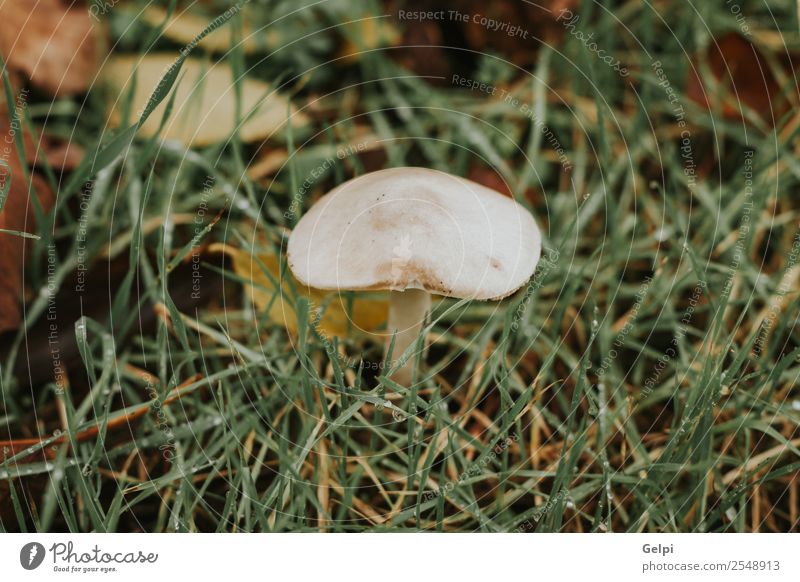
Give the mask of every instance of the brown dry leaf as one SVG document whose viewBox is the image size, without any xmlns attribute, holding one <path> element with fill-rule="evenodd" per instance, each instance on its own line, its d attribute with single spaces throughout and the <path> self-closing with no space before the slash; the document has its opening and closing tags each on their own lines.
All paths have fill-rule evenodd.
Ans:
<svg viewBox="0 0 800 582">
<path fill-rule="evenodd" d="M 280 291 L 274 284 L 272 280 L 263 272 L 259 261 L 267 268 L 277 282 L 281 280 L 279 259 L 269 247 L 260 249 L 257 259 L 241 249 L 220 243 L 209 246 L 209 251 L 226 253 L 233 261 L 234 272 L 243 279 L 251 282 L 250 292 L 252 301 L 259 310 L 267 310 L 270 320 L 284 326 L 290 333 L 297 333 L 297 323 L 294 309 L 287 298 L 291 297 L 288 282 L 282 282 Z M 359 332 L 376 332 L 385 327 L 388 313 L 388 295 L 383 293 L 358 293 L 349 308 L 352 318 L 348 316 L 348 306 L 342 297 L 335 297 L 336 293 L 309 288 L 292 279 L 297 290 L 309 299 L 312 315 L 318 307 L 326 306 L 317 326 L 318 331 L 330 337 L 347 335 L 348 331 Z"/>
<path fill-rule="evenodd" d="M 161 134 L 161 138 L 177 140 L 186 145 L 204 146 L 226 140 L 235 129 L 236 99 L 232 70 L 226 63 L 210 63 L 200 59 L 188 58 L 181 69 L 172 113 Z M 152 93 L 166 72 L 177 58 L 171 54 L 154 54 L 143 57 L 113 57 L 104 68 L 103 76 L 118 92 L 114 107 L 121 107 L 135 81 L 132 109 L 135 113 L 143 111 Z M 276 93 L 265 83 L 251 79 L 241 81 L 242 101 L 242 116 L 247 118 L 239 128 L 241 138 L 245 143 L 267 138 L 286 125 L 289 109 L 287 99 Z M 154 111 L 141 128 L 140 134 L 149 137 L 157 133 L 165 109 L 171 94 Z M 306 114 L 292 110 L 291 120 L 295 127 L 307 126 L 309 119 Z M 121 114 L 115 110 L 112 114 L 111 123 L 118 126 Z"/>
<path fill-rule="evenodd" d="M 475 165 L 469 168 L 466 177 L 471 180 L 494 190 L 513 199 L 518 197 L 523 198 L 535 206 L 542 203 L 539 194 L 533 187 L 530 187 L 523 192 L 518 192 L 516 197 L 513 191 L 511 184 L 506 181 L 498 171 L 489 167 L 481 165 Z M 559 161 L 555 159 L 556 164 Z"/>
<path fill-rule="evenodd" d="M 26 126 L 22 134 L 23 138 L 23 147 L 27 164 L 39 167 L 45 167 L 45 161 L 54 171 L 69 171 L 75 169 L 84 157 L 85 153 L 82 147 L 72 142 L 68 142 L 45 135 L 40 136 L 38 144 L 34 143 L 34 138 Z"/>
<path fill-rule="evenodd" d="M 187 10 L 178 11 L 169 18 L 163 30 L 162 35 L 171 40 L 186 45 L 190 44 L 210 23 L 210 21 L 187 11 Z M 213 53 L 224 53 L 231 49 L 231 33 L 229 27 L 222 27 L 212 32 L 198 43 L 198 47 Z M 255 36 L 245 23 L 243 30 L 242 48 L 246 54 L 251 54 L 259 48 L 257 40 L 263 40 L 264 48 L 271 46 L 279 46 L 276 30 L 261 31 Z M 167 18 L 167 11 L 159 6 L 149 5 L 142 16 L 143 20 L 155 27 L 161 25 Z"/>
<path fill-rule="evenodd" d="M 406 68 L 420 75 L 432 77 L 427 80 L 433 84 L 448 84 L 451 71 L 466 66 L 482 52 L 500 52 L 516 65 L 523 66 L 535 63 L 538 48 L 543 44 L 557 45 L 566 32 L 565 22 L 572 17 L 571 11 L 577 12 L 577 0 L 550 0 L 546 2 L 489 2 L 479 0 L 392 0 L 390 11 L 396 14 L 399 9 L 411 11 L 444 12 L 444 17 L 437 20 L 416 20 L 402 23 L 403 37 L 397 50 L 390 53 Z M 468 18 L 466 22 L 450 15 L 453 10 Z"/>
<path fill-rule="evenodd" d="M 12 180 L 0 216 L 0 229 L 31 233 L 35 232 L 33 204 L 30 200 L 22 163 L 13 144 L 13 132 L 7 116 L 3 113 L 0 117 L 0 162 L 0 192 Z M 17 235 L 0 232 L 0 333 L 16 329 L 21 322 L 20 309 L 20 301 L 23 295 L 23 262 L 27 240 Z M 54 195 L 45 181 L 34 173 L 31 178 L 35 194 L 45 212 L 49 211 L 54 201 Z"/>
<path fill-rule="evenodd" d="M 744 111 L 749 109 L 759 114 L 764 121 L 771 125 L 786 111 L 787 103 L 780 93 L 780 87 L 773 74 L 768 63 L 757 47 L 748 40 L 735 33 L 730 33 L 717 40 L 708 47 L 705 57 L 714 80 L 701 80 L 703 72 L 697 57 L 688 73 L 687 94 L 689 98 L 707 109 L 715 108 L 717 99 L 721 102 L 723 116 L 728 119 L 740 120 L 744 118 Z"/>
<path fill-rule="evenodd" d="M 0 3 L 0 50 L 10 69 L 19 71 L 35 85 L 54 95 L 67 95 L 85 92 L 89 87 L 96 71 L 97 53 L 95 25 L 85 6 L 54 0 L 6 0 Z"/>
<path fill-rule="evenodd" d="M 485 166 L 476 165 L 470 168 L 467 174 L 467 178 L 512 198 L 514 197 L 510 186 L 497 171 Z"/>
<path fill-rule="evenodd" d="M 427 77 L 428 83 L 445 86 L 450 84 L 451 65 L 449 61 L 442 32 L 438 22 L 427 20 L 414 23 L 414 26 L 406 26 L 400 43 L 401 47 L 391 53 L 403 67 L 421 76 Z"/>
<path fill-rule="evenodd" d="M 85 154 L 83 148 L 76 144 L 71 142 L 66 142 L 47 136 L 42 136 L 39 142 L 40 150 L 53 170 L 68 171 L 75 169 L 82 160 Z M 26 132 L 25 146 L 26 156 L 29 161 L 35 159 L 35 166 L 45 166 L 41 155 L 35 156 L 36 147 L 30 137 Z"/>
<path fill-rule="evenodd" d="M 572 11 L 576 11 L 577 0 L 552 0 L 546 3 L 522 2 L 510 2 L 486 3 L 479 0 L 461 0 L 462 12 L 479 16 L 478 21 L 471 17 L 464 25 L 464 32 L 471 48 L 480 51 L 497 51 L 510 56 L 510 60 L 518 65 L 533 62 L 535 58 L 535 50 L 543 43 L 551 45 L 557 44 L 567 31 L 561 20 L 568 20 Z M 485 23 L 490 19 L 498 23 L 508 24 L 504 29 L 493 30 Z M 510 32 L 515 25 L 517 28 Z"/>
</svg>

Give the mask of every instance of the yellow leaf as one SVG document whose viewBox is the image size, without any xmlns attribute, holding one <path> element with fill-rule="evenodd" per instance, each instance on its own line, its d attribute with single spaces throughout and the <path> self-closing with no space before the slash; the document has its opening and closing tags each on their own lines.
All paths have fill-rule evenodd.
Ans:
<svg viewBox="0 0 800 582">
<path fill-rule="evenodd" d="M 322 315 L 316 326 L 319 333 L 324 336 L 345 336 L 349 333 L 371 333 L 385 329 L 388 312 L 388 294 L 379 292 L 355 294 L 352 304 L 348 305 L 347 298 L 342 294 L 305 287 L 294 279 L 287 269 L 283 277 L 291 277 L 297 292 L 309 300 L 312 319 L 316 314 L 318 309 L 323 308 Z M 297 322 L 289 282 L 281 279 L 279 259 L 270 248 L 259 249 L 257 259 L 241 249 L 219 243 L 208 248 L 212 252 L 224 252 L 232 259 L 234 272 L 241 278 L 250 282 L 250 297 L 256 307 L 262 311 L 268 309 L 269 320 L 284 326 L 291 333 L 297 333 Z M 260 262 L 267 268 L 276 282 L 281 281 L 279 289 L 263 271 Z"/>
<path fill-rule="evenodd" d="M 177 89 L 172 113 L 161 133 L 162 138 L 178 140 L 185 145 L 203 146 L 226 140 L 236 127 L 236 97 L 232 70 L 226 63 L 210 63 L 203 60 L 188 58 L 183 64 L 177 82 Z M 119 110 L 126 101 L 127 93 L 136 82 L 131 106 L 136 117 L 143 111 L 151 95 L 166 72 L 177 59 L 173 54 L 154 54 L 141 57 L 113 57 L 104 68 L 103 77 L 117 90 L 111 122 L 118 126 L 120 118 Z M 241 139 L 246 142 L 267 138 L 287 124 L 288 104 L 286 99 L 272 90 L 266 83 L 246 78 L 241 83 L 241 114 L 246 120 L 239 128 Z M 170 95 L 160 103 L 141 128 L 140 133 L 148 137 L 156 134 Z M 292 112 L 292 124 L 299 127 L 308 123 L 308 117 L 300 112 Z"/>
</svg>

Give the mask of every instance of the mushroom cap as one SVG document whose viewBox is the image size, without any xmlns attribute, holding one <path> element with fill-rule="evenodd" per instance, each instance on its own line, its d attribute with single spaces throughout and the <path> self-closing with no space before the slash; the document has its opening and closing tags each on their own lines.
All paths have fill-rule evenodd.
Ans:
<svg viewBox="0 0 800 582">
<path fill-rule="evenodd" d="M 432 169 L 405 167 L 372 172 L 345 182 L 319 199 L 297 224 L 288 241 L 288 261 L 290 269 L 300 282 L 314 288 L 330 290 L 390 290 L 420 289 L 443 296 L 478 299 L 500 299 L 519 289 L 533 274 L 541 253 L 541 234 L 531 214 L 514 200 L 475 182 Z"/>
</svg>

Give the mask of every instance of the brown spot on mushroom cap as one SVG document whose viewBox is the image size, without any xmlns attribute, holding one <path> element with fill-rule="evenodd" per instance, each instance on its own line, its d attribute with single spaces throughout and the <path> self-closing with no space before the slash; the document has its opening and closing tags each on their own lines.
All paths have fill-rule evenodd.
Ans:
<svg viewBox="0 0 800 582">
<path fill-rule="evenodd" d="M 364 290 L 382 290 L 391 289 L 402 290 L 406 288 L 414 288 L 423 289 L 435 294 L 449 296 L 452 290 L 446 287 L 443 282 L 429 266 L 413 263 L 404 268 L 402 281 L 397 281 L 392 275 L 393 265 L 389 263 L 382 263 L 376 267 L 375 271 L 379 276 L 379 280 Z"/>
</svg>

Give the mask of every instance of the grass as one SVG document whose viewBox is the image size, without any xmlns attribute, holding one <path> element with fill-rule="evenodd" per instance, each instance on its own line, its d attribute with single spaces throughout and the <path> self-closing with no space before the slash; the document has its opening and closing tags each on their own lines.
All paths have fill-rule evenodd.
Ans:
<svg viewBox="0 0 800 582">
<path fill-rule="evenodd" d="M 724 115 L 717 88 L 709 111 L 685 95 L 692 55 L 738 24 L 726 6 L 685 2 L 584 4 L 578 26 L 633 70 L 624 79 L 572 35 L 537 52 L 533 65 L 517 65 L 489 47 L 482 55 L 462 50 L 459 74 L 509 89 L 519 104 L 414 75 L 395 59 L 398 49 L 367 50 L 352 61 L 337 59 L 340 30 L 353 17 L 332 1 L 292 13 L 288 3 L 267 2 L 248 25 L 277 31 L 292 48 L 246 54 L 235 42 L 245 28 L 239 12 L 223 25 L 235 41 L 225 57 L 236 70 L 281 86 L 297 106 L 318 111 L 314 129 L 280 135 L 268 148 L 286 148 L 289 162 L 271 179 L 253 181 L 245 171 L 262 153 L 241 142 L 235 130 L 227 143 L 200 149 L 135 136 L 135 111 L 129 128 L 108 136 L 102 86 L 80 101 L 60 101 L 55 113 L 33 103 L 31 122 L 79 141 L 93 156 L 60 185 L 56 218 L 31 242 L 25 327 L 11 338 L 2 370 L 2 439 L 26 440 L 22 449 L 7 449 L 0 467 L 0 527 L 5 531 L 646 531 L 798 531 L 800 446 L 798 245 L 797 86 L 792 74 L 780 86 L 795 107 L 770 126 L 742 102 L 744 121 Z M 500 304 L 444 300 L 437 306 L 427 333 L 433 344 L 413 386 L 403 388 L 369 366 L 381 360 L 381 345 L 352 334 L 325 341 L 303 296 L 289 293 L 300 331 L 295 335 L 254 307 L 251 286 L 217 255 L 203 251 L 203 288 L 215 290 L 209 301 L 186 307 L 187 258 L 206 243 L 225 242 L 254 254 L 269 241 L 280 247 L 292 194 L 327 156 L 326 147 L 349 142 L 364 125 L 378 135 L 385 158 L 347 156 L 317 178 L 303 206 L 334 185 L 377 166 L 423 165 L 466 176 L 477 167 L 505 180 L 546 232 L 544 257 L 530 285 Z M 35 292 L 54 281 L 72 287 L 81 237 L 78 206 L 85 182 L 91 179 L 86 250 L 108 306 L 95 315 L 58 320 L 81 356 L 65 382 L 29 383 L 26 358 L 35 349 L 33 330 L 46 324 L 49 297 Z M 741 2 L 750 25 L 759 32 L 779 30 L 795 44 L 799 33 L 795 2 Z M 178 49 L 116 8 L 108 15 L 117 52 Z M 193 226 L 209 175 L 214 183 L 200 233 Z M 680 127 L 662 80 L 675 90 L 686 124 Z M 543 126 L 551 130 L 572 168 L 566 173 Z M 167 100 L 177 67 L 153 98 Z M 46 269 L 50 243 L 57 245 L 55 265 Z M 681 150 L 683 128 L 690 133 L 690 153 Z M 345 366 L 347 360 L 367 362 L 362 369 Z M 385 14 L 376 3 L 364 16 Z"/>
</svg>

